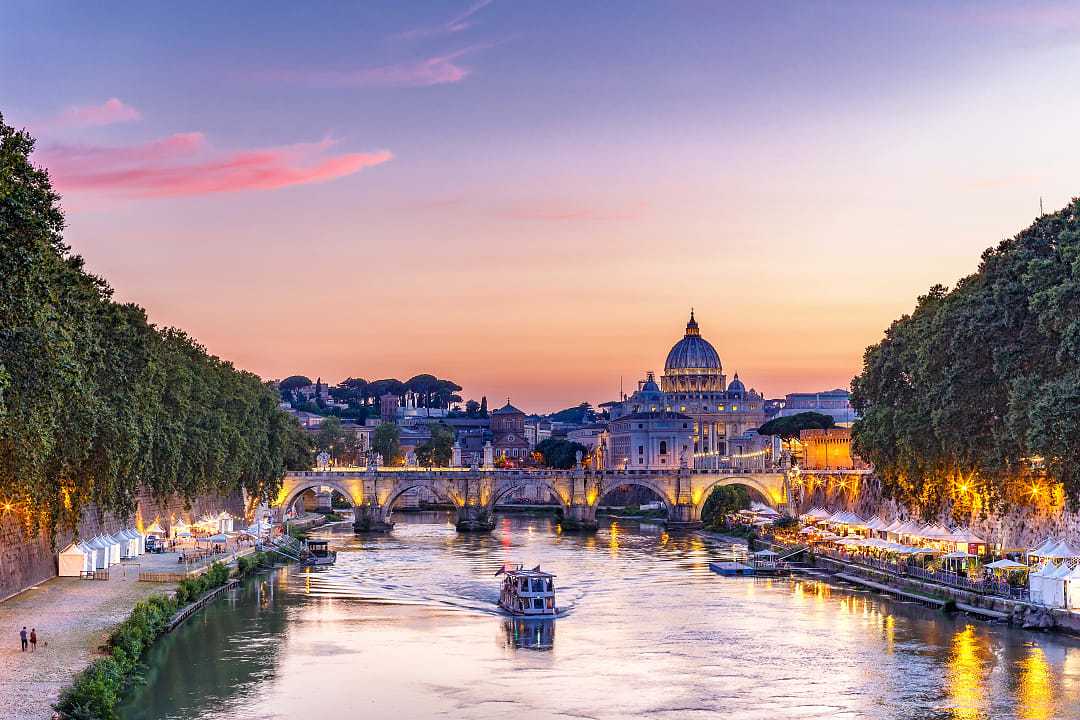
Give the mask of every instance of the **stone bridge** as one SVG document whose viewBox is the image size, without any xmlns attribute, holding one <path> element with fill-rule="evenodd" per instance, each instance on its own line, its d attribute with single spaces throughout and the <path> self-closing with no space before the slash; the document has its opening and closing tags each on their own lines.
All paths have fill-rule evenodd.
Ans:
<svg viewBox="0 0 1080 720">
<path fill-rule="evenodd" d="M 356 531 L 388 531 L 393 525 L 392 516 L 394 504 L 402 494 L 414 488 L 424 488 L 457 509 L 457 528 L 462 531 L 486 531 L 494 527 L 494 506 L 504 497 L 527 486 L 544 486 L 561 506 L 564 529 L 596 529 L 596 509 L 605 495 L 620 486 L 640 486 L 650 489 L 668 506 L 668 526 L 689 528 L 700 526 L 701 510 L 708 496 L 715 488 L 728 485 L 742 485 L 755 490 L 771 507 L 785 507 L 793 497 L 789 491 L 792 473 L 683 469 L 664 471 L 634 470 L 611 470 L 595 471 L 579 468 L 573 470 L 446 468 L 423 469 L 409 467 L 295 472 L 287 474 L 273 508 L 289 508 L 302 493 L 314 488 L 329 487 L 340 493 L 353 504 Z"/>
</svg>

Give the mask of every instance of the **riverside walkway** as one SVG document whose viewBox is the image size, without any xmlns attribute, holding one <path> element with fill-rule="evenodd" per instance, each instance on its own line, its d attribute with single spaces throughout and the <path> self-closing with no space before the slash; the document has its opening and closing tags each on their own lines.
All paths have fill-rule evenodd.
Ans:
<svg viewBox="0 0 1080 720">
<path fill-rule="evenodd" d="M 0 603 L 0 631 L 3 635 L 0 644 L 0 720 L 46 720 L 53 715 L 52 705 L 61 690 L 70 683 L 73 675 L 89 664 L 113 627 L 125 619 L 136 603 L 150 596 L 175 590 L 175 583 L 138 582 L 140 564 L 132 563 L 111 567 L 108 581 L 97 581 L 63 577 L 55 577 Z M 20 651 L 19 630 L 24 626 L 37 629 L 39 642 L 35 653 Z M 170 561 L 175 568 L 175 556 L 154 556 L 161 559 L 162 568 Z"/>
</svg>

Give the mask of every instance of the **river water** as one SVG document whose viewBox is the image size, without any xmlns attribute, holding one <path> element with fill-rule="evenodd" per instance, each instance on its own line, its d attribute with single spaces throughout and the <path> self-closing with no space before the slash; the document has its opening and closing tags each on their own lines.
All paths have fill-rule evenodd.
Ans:
<svg viewBox="0 0 1080 720">
<path fill-rule="evenodd" d="M 337 565 L 323 572 L 291 567 L 261 576 L 208 607 L 151 650 L 147 680 L 122 709 L 124 720 L 313 718 L 317 720 L 395 719 L 700 718 L 1080 718 L 1080 643 L 1066 638 L 993 626 L 815 580 L 721 578 L 706 567 L 729 548 L 701 534 L 668 535 L 661 527 L 618 521 L 590 536 L 561 534 L 547 518 L 505 517 L 491 535 L 459 535 L 443 516 L 399 516 L 390 535 L 355 537 L 347 524 L 323 532 L 339 550 Z M 556 572 L 560 617 L 552 623 L 516 623 L 495 611 L 500 581 L 493 574 L 505 560 Z"/>
</svg>

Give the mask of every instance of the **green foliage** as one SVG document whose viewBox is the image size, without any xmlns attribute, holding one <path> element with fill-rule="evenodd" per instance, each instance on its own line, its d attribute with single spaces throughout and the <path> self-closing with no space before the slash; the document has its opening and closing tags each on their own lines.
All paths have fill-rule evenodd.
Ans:
<svg viewBox="0 0 1080 720">
<path fill-rule="evenodd" d="M 73 528 L 91 502 L 99 511 L 129 517 L 141 486 L 158 497 L 232 493 L 244 489 L 255 499 L 273 499 L 288 462 L 302 464 L 297 422 L 279 410 L 277 394 L 257 377 L 208 354 L 202 346 L 179 330 L 152 326 L 141 307 L 114 302 L 107 282 L 84 271 L 83 261 L 62 242 L 64 219 L 46 172 L 31 166 L 32 138 L 4 124 L 0 116 L 0 499 L 19 507 L 30 528 Z"/>
<path fill-rule="evenodd" d="M 701 512 L 701 518 L 704 525 L 711 529 L 716 529 L 723 525 L 724 516 L 749 508 L 751 501 L 749 491 L 746 487 L 739 485 L 728 485 L 715 488 L 706 499 Z"/>
<path fill-rule="evenodd" d="M 554 422 L 559 422 L 577 424 L 581 424 L 592 422 L 595 418 L 595 413 L 588 402 L 584 402 L 576 406 L 558 411 L 548 416 L 548 419 Z"/>
<path fill-rule="evenodd" d="M 1032 458 L 1041 456 L 1049 479 L 1060 481 L 1071 504 L 1080 500 L 1080 465 L 1074 461 L 1080 451 L 1080 200 L 1074 200 L 1060 212 L 1039 218 L 1030 228 L 984 252 L 978 272 L 961 280 L 953 290 L 937 285 L 919 299 L 913 312 L 893 322 L 879 343 L 866 349 L 862 373 L 852 383 L 852 403 L 862 416 L 853 429 L 855 451 L 874 464 L 888 495 L 916 506 L 933 509 L 949 498 L 958 479 L 991 503 L 1009 498 L 1030 472 Z"/>
<path fill-rule="evenodd" d="M 444 423 L 429 423 L 428 427 L 431 433 L 431 438 L 419 445 L 416 451 L 418 463 L 427 467 L 448 467 L 452 461 L 454 438 L 454 431 Z"/>
<path fill-rule="evenodd" d="M 759 434 L 773 436 L 778 435 L 785 439 L 798 438 L 801 430 L 808 429 L 828 429 L 834 427 L 835 423 L 833 416 L 815 412 L 810 411 L 788 416 L 775 418 L 762 425 L 758 430 Z"/>
<path fill-rule="evenodd" d="M 269 565 L 271 561 L 268 553 L 262 551 L 239 557 L 237 561 L 237 575 L 241 577 L 246 577 L 260 568 L 265 565 Z"/>
<path fill-rule="evenodd" d="M 548 438 L 536 445 L 535 450 L 542 456 L 544 465 L 551 468 L 566 469 L 573 468 L 576 464 L 576 453 L 581 452 L 583 457 L 588 456 L 588 449 L 584 445 L 561 438 Z"/>
<path fill-rule="evenodd" d="M 376 427 L 372 434 L 372 451 L 381 454 L 385 465 L 399 465 L 402 458 L 400 444 L 400 430 L 394 423 L 382 423 Z"/>
<path fill-rule="evenodd" d="M 294 375 L 283 379 L 278 385 L 279 389 L 282 393 L 294 391 L 299 388 L 309 386 L 313 384 L 309 377 L 299 375 Z"/>
</svg>

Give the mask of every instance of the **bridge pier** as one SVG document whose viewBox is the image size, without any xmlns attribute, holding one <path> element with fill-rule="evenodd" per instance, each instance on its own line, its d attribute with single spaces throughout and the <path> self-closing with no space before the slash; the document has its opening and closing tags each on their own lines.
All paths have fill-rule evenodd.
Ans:
<svg viewBox="0 0 1080 720">
<path fill-rule="evenodd" d="M 458 508 L 456 526 L 457 532 L 489 532 L 494 529 L 495 523 L 493 509 L 482 505 L 467 504 Z"/>
<path fill-rule="evenodd" d="M 563 531 L 591 533 L 597 531 L 598 525 L 596 518 L 596 507 L 585 504 L 573 504 L 567 507 L 559 524 Z"/>
<path fill-rule="evenodd" d="M 678 504 L 670 507 L 667 523 L 668 529 L 675 530 L 683 530 L 696 529 L 702 527 L 702 523 L 698 507 L 692 503 Z"/>
<path fill-rule="evenodd" d="M 393 527 L 393 523 L 385 520 L 381 509 L 378 505 L 364 504 L 354 506 L 354 520 L 353 527 L 355 532 L 360 533 L 385 533 L 390 531 Z"/>
</svg>

